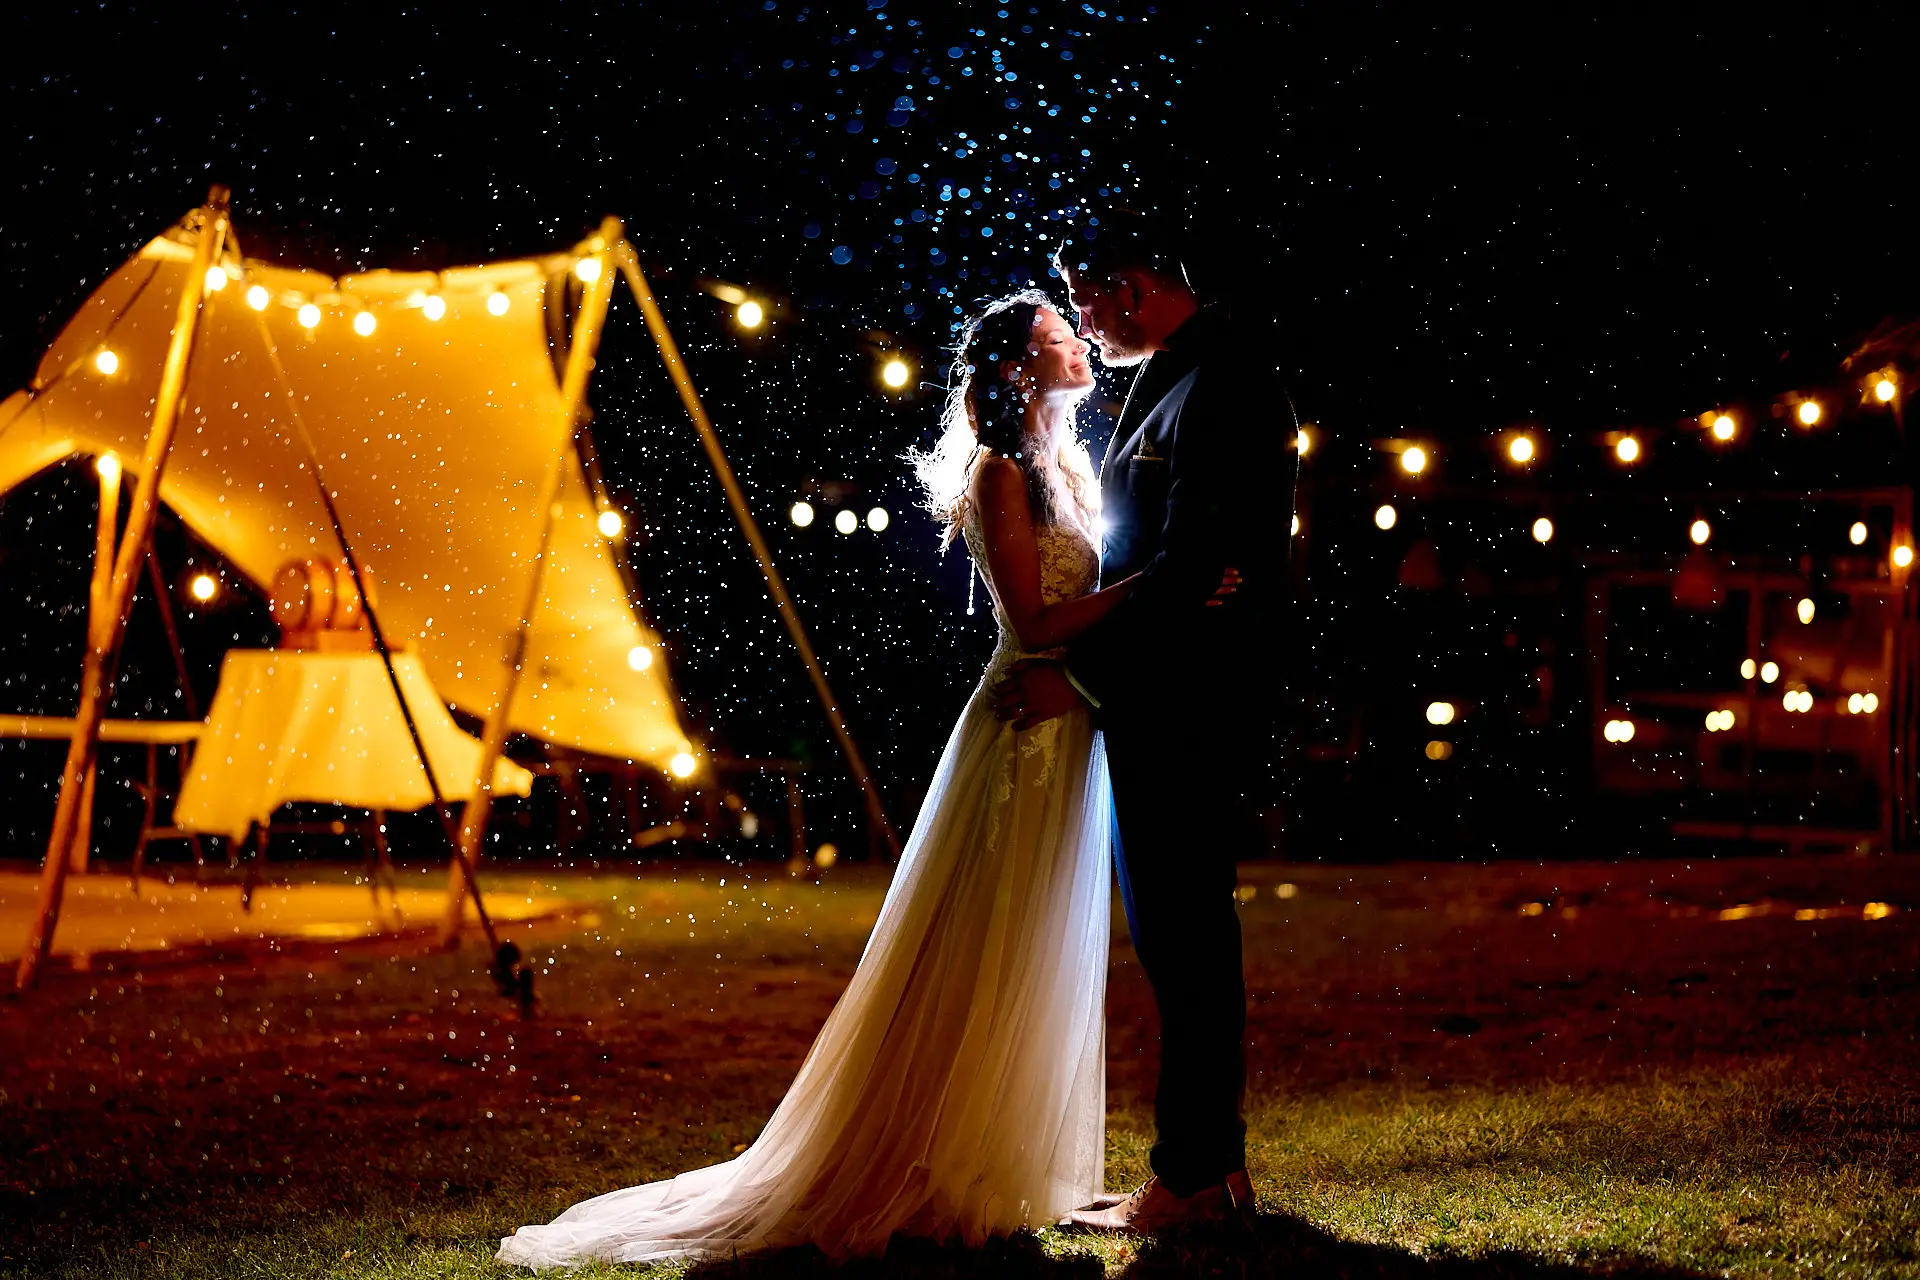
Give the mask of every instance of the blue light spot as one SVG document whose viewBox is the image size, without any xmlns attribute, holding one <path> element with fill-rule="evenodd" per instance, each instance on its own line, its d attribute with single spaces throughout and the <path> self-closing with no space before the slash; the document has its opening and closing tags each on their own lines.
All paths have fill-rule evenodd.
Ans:
<svg viewBox="0 0 1920 1280">
<path fill-rule="evenodd" d="M 891 158 L 883 157 L 875 162 L 875 172 L 881 175 L 889 175 L 895 172 L 897 167 L 896 161 Z"/>
<path fill-rule="evenodd" d="M 964 56 L 965 50 L 959 46 L 952 46 L 947 51 L 947 55 L 952 59 L 958 59 Z"/>
<path fill-rule="evenodd" d="M 1072 51 L 1064 48 L 1059 55 L 1063 61 L 1069 61 L 1073 60 L 1074 55 Z"/>
<path fill-rule="evenodd" d="M 833 263 L 840 265 L 846 265 L 852 260 L 852 252 L 848 246 L 841 245 L 834 248 L 831 255 Z"/>
<path fill-rule="evenodd" d="M 809 239 L 817 238 L 821 233 L 821 226 L 816 222 L 808 222 L 803 229 L 803 235 Z"/>
<path fill-rule="evenodd" d="M 860 119 L 854 118 L 847 121 L 845 125 L 846 132 L 853 134 L 859 134 L 863 129 L 863 124 Z"/>
</svg>

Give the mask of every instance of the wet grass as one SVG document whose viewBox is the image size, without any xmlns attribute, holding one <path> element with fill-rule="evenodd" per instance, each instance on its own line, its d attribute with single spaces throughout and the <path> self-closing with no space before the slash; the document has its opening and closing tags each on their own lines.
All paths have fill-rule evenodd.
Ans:
<svg viewBox="0 0 1920 1280">
<path fill-rule="evenodd" d="M 981 1253 L 903 1242 L 888 1258 L 836 1268 L 806 1254 L 650 1272 L 656 1276 L 1305 1276 L 1920 1275 L 1920 870 L 1904 859 L 1717 863 L 1340 869 L 1266 864 L 1245 868 L 1252 1076 L 1250 1165 L 1262 1196 L 1255 1232 L 1142 1243 L 1040 1233 Z M 450 956 L 421 946 L 363 945 L 208 957 L 193 963 L 50 974 L 40 991 L 0 1007 L 0 1273 L 27 1276 L 493 1276 L 496 1237 L 589 1195 L 726 1157 L 756 1134 L 857 959 L 885 884 L 856 870 L 817 885 L 716 867 L 540 876 L 538 883 L 591 905 L 592 916 L 535 932 L 540 1009 L 526 1022 L 486 984 L 478 946 Z M 1153 1035 L 1149 1000 L 1120 929 L 1110 979 L 1109 1185 L 1144 1177 Z"/>
</svg>

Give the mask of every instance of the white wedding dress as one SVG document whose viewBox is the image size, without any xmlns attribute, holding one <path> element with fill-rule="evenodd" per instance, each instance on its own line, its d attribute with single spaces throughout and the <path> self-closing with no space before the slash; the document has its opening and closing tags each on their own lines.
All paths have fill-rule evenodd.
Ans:
<svg viewBox="0 0 1920 1280">
<path fill-rule="evenodd" d="M 1051 1223 L 1102 1190 L 1104 1155 L 1104 1002 L 1110 920 L 1109 789 L 1103 749 L 1085 708 L 1019 733 L 995 720 L 988 691 L 1019 653 L 998 603 L 999 645 L 949 740 L 860 963 L 782 1101 L 750 1149 L 730 1161 L 583 1201 L 546 1225 L 525 1226 L 503 1241 L 498 1260 L 540 1268 L 604 1261 L 718 1258 L 810 1243 L 834 1257 L 881 1252 L 895 1233 L 967 1244 Z M 1091 590 L 1097 580 L 1097 552 L 1078 529 L 1052 526 L 1039 531 L 1043 599 L 1053 602 Z M 964 530 L 976 563 L 984 567 L 979 530 L 969 520 Z"/>
</svg>

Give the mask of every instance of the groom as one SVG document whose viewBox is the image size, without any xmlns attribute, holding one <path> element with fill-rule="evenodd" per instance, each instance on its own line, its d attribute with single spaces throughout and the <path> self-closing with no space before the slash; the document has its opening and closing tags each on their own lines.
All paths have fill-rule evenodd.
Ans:
<svg viewBox="0 0 1920 1280">
<path fill-rule="evenodd" d="M 1139 366 L 1103 465 L 1103 582 L 1141 574 L 1132 595 L 1056 660 L 1023 661 L 995 691 L 997 715 L 1023 729 L 1088 702 L 1105 739 L 1113 789 L 1117 868 L 1131 936 L 1158 1006 L 1162 1036 L 1151 1179 L 1128 1197 L 1075 1212 L 1071 1220 L 1085 1228 L 1148 1233 L 1251 1214 L 1243 1119 L 1245 994 L 1235 897 L 1236 861 L 1257 851 L 1251 811 L 1273 742 L 1257 644 L 1274 640 L 1262 623 L 1281 589 L 1292 493 L 1291 413 L 1254 403 L 1244 384 L 1257 378 L 1258 360 L 1233 333 L 1225 306 L 1195 294 L 1174 241 L 1142 216 L 1117 208 L 1102 213 L 1054 254 L 1085 336 L 1109 366 Z M 1217 609 L 1204 606 L 1229 565 L 1241 571 L 1241 591 Z"/>
</svg>

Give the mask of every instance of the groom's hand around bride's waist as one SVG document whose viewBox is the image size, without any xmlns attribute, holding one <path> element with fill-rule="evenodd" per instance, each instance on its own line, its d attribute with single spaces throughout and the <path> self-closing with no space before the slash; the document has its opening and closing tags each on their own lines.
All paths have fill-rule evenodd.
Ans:
<svg viewBox="0 0 1920 1280">
<path fill-rule="evenodd" d="M 1025 730 L 1085 705 L 1085 700 L 1069 679 L 1062 664 L 1054 659 L 1032 658 L 1019 660 L 1010 666 L 1005 678 L 993 687 L 992 693 L 994 713 L 999 720 L 1011 723 L 1015 730 Z"/>
</svg>

